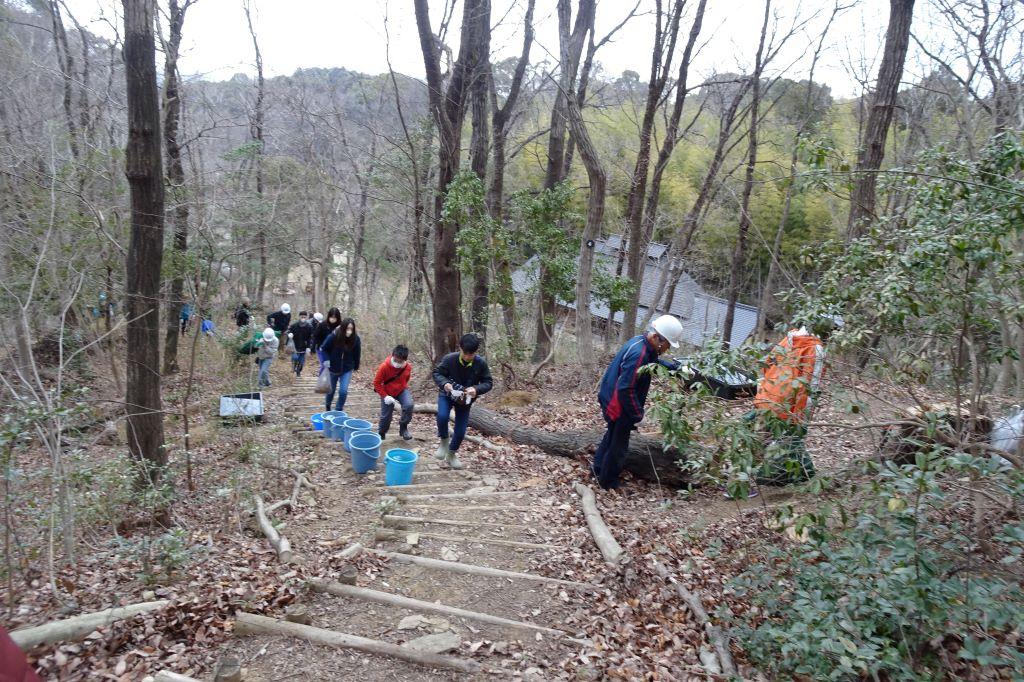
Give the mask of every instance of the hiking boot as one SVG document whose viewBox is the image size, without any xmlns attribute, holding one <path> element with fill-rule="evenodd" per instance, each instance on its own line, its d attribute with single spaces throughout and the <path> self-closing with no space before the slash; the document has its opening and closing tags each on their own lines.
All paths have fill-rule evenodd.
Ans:
<svg viewBox="0 0 1024 682">
<path fill-rule="evenodd" d="M 413 439 L 413 437 L 409 431 L 407 427 L 404 426 L 400 428 L 400 434 L 401 438 L 407 441 Z"/>
<path fill-rule="evenodd" d="M 386 436 L 387 432 L 385 431 L 378 431 L 378 434 L 382 441 L 386 440 Z"/>
<path fill-rule="evenodd" d="M 463 469 L 463 464 L 459 460 L 455 452 L 449 451 L 447 456 L 444 462 L 453 470 L 459 470 Z"/>
<path fill-rule="evenodd" d="M 439 446 L 436 453 L 436 457 L 441 460 L 446 460 L 449 456 L 451 454 L 449 448 L 450 438 L 441 438 Z"/>
</svg>

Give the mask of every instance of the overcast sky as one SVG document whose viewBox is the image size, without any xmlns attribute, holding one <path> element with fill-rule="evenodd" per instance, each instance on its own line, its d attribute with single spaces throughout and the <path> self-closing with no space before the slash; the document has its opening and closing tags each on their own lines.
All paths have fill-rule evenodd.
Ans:
<svg viewBox="0 0 1024 682">
<path fill-rule="evenodd" d="M 254 19 L 267 75 L 289 75 L 301 67 L 340 67 L 371 74 L 386 71 L 388 51 L 395 70 L 422 78 L 423 68 L 411 0 L 252 0 Z M 199 0 L 187 14 L 181 69 L 185 75 L 220 80 L 239 72 L 253 73 L 253 49 L 242 10 L 243 0 Z M 862 91 L 858 81 L 874 78 L 888 14 L 887 0 L 861 0 L 834 20 L 815 78 L 831 86 L 836 96 L 852 96 Z M 694 64 L 698 78 L 716 71 L 737 71 L 751 65 L 763 14 L 763 0 L 710 0 L 702 38 L 703 47 Z M 778 33 L 787 33 L 797 21 L 798 29 L 772 65 L 771 71 L 785 70 L 790 78 L 805 77 L 817 36 L 831 12 L 832 0 L 774 0 L 773 5 Z M 654 0 L 640 0 L 640 16 L 628 23 L 597 55 L 607 74 L 618 76 L 626 69 L 638 72 L 644 81 L 649 71 L 653 21 L 649 13 Z M 523 0 L 492 0 L 492 49 L 499 58 L 519 54 Z M 119 0 L 68 0 L 68 6 L 81 22 L 100 35 L 112 36 L 110 21 L 120 26 Z M 558 51 L 553 0 L 538 0 L 534 19 L 538 37 L 531 56 L 533 61 L 553 60 Z M 602 37 L 625 17 L 637 0 L 598 0 L 597 35 Z M 461 2 L 447 43 L 456 49 Z M 442 4 L 441 0 L 431 2 L 436 32 Z M 911 57 L 905 81 L 919 77 Z M 680 33 L 682 45 L 689 22 Z"/>
</svg>

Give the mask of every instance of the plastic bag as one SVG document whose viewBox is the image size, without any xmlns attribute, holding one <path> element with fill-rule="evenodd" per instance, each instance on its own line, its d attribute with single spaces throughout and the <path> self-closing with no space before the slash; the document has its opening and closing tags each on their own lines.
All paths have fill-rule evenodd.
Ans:
<svg viewBox="0 0 1024 682">
<path fill-rule="evenodd" d="M 317 380 L 315 389 L 316 393 L 325 394 L 330 393 L 330 377 L 329 372 L 325 366 L 320 373 Z"/>
<path fill-rule="evenodd" d="M 292 354 L 296 352 L 295 344 L 293 339 L 289 339 L 287 343 L 285 348 L 285 352 Z"/>
</svg>

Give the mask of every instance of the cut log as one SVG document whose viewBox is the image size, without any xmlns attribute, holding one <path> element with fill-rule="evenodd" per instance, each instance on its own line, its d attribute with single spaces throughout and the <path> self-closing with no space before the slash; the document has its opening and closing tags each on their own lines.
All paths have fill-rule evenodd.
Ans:
<svg viewBox="0 0 1024 682">
<path fill-rule="evenodd" d="M 346 559 L 351 559 L 358 555 L 363 550 L 363 546 L 359 543 L 353 543 L 340 553 L 339 557 Z"/>
<path fill-rule="evenodd" d="M 412 502 L 408 502 L 402 507 L 428 510 L 447 511 L 505 511 L 519 513 L 537 512 L 537 508 L 526 506 L 518 505 L 447 505 L 441 504 L 435 505 Z"/>
<path fill-rule="evenodd" d="M 374 552 L 388 557 L 394 561 L 412 564 L 457 573 L 503 578 L 517 580 L 524 580 L 558 585 L 583 590 L 601 590 L 600 586 L 592 584 L 570 581 L 538 575 L 457 562 L 424 557 L 398 552 L 392 552 L 381 550 L 371 550 Z"/>
<path fill-rule="evenodd" d="M 728 677 L 732 677 L 737 674 L 735 665 L 732 659 L 730 649 L 728 637 L 716 626 L 712 622 L 702 604 L 702 600 L 675 580 L 664 566 L 655 560 L 652 565 L 660 576 L 675 587 L 677 593 L 706 632 L 709 641 L 715 650 L 722 673 Z"/>
<path fill-rule="evenodd" d="M 472 489 L 484 486 L 480 479 L 474 480 L 454 480 L 438 481 L 427 483 L 420 483 L 401 485 L 379 485 L 375 487 L 378 492 L 381 490 L 394 491 L 394 494 L 411 491 L 417 491 L 427 489 L 447 488 L 462 487 L 461 492 L 470 492 Z"/>
<path fill-rule="evenodd" d="M 235 656 L 228 655 L 221 658 L 217 665 L 214 676 L 214 682 L 242 682 L 243 678 L 243 673 L 240 660 Z"/>
<path fill-rule="evenodd" d="M 444 499 L 483 498 L 520 496 L 529 493 L 529 491 L 522 491 L 463 492 L 458 493 L 416 494 L 410 495 L 404 494 L 396 496 L 399 502 L 414 501 L 420 501 Z"/>
<path fill-rule="evenodd" d="M 473 544 L 477 543 L 536 550 L 553 550 L 559 548 L 554 545 L 522 542 L 488 538 L 452 536 L 441 534 L 421 532 L 415 534 L 421 538 L 433 539 L 442 541 Z M 406 541 L 407 533 L 380 528 L 375 531 L 375 539 L 379 541 Z"/>
<path fill-rule="evenodd" d="M 154 676 L 143 678 L 143 682 L 201 682 L 196 678 L 190 677 L 169 671 L 160 671 Z"/>
<path fill-rule="evenodd" d="M 429 602 L 384 592 L 314 579 L 310 584 L 315 591 L 372 602 L 415 611 L 435 613 L 496 625 L 542 633 L 555 636 L 565 636 L 566 632 L 527 622 L 508 619 L 489 614 L 471 611 L 434 602 Z"/>
<path fill-rule="evenodd" d="M 527 526 L 512 524 L 505 524 L 489 522 L 473 521 L 467 521 L 409 516 L 389 515 L 385 514 L 382 518 L 383 523 L 388 526 L 401 529 L 407 525 L 424 524 L 428 524 L 465 527 L 485 527 L 503 529 L 518 529 L 520 530 L 530 528 Z"/>
<path fill-rule="evenodd" d="M 594 451 L 604 436 L 604 430 L 577 430 L 547 431 L 526 426 L 514 420 L 482 407 L 474 406 L 470 413 L 469 426 L 485 436 L 501 436 L 517 444 L 535 447 L 551 455 L 572 458 Z M 641 479 L 658 482 L 665 486 L 680 487 L 686 485 L 688 478 L 678 463 L 683 457 L 677 450 L 665 448 L 659 438 L 637 434 L 631 438 L 624 469 Z M 431 404 L 416 404 L 415 412 L 436 414 L 438 408 Z"/>
<path fill-rule="evenodd" d="M 574 488 L 580 496 L 586 520 L 592 536 L 607 563 L 614 567 L 620 566 L 627 558 L 622 548 L 611 533 L 597 509 L 595 496 L 590 487 L 576 482 Z"/>
<path fill-rule="evenodd" d="M 241 612 L 236 615 L 235 632 L 241 635 L 266 634 L 286 635 L 300 638 L 313 643 L 340 648 L 346 648 L 379 655 L 388 656 L 431 668 L 447 669 L 467 673 L 476 673 L 481 671 L 480 664 L 472 660 L 427 653 L 389 643 L 316 627 L 283 621 L 255 614 Z"/>
<path fill-rule="evenodd" d="M 102 611 L 84 614 L 66 619 L 54 621 L 37 626 L 19 629 L 9 633 L 16 645 L 24 651 L 42 644 L 51 644 L 62 641 L 74 641 L 85 637 L 100 627 L 106 626 L 113 622 L 161 609 L 168 604 L 169 600 L 157 600 L 108 609 Z"/>
<path fill-rule="evenodd" d="M 312 618 L 306 605 L 302 604 L 293 604 L 286 607 L 285 612 L 285 620 L 289 622 L 311 625 Z"/>
<path fill-rule="evenodd" d="M 290 543 L 287 538 L 279 534 L 269 520 L 265 512 L 265 507 L 262 498 L 258 495 L 255 496 L 257 522 L 261 531 L 266 537 L 271 545 L 276 551 L 279 559 L 282 563 L 290 563 L 293 558 L 293 554 L 291 550 Z"/>
</svg>

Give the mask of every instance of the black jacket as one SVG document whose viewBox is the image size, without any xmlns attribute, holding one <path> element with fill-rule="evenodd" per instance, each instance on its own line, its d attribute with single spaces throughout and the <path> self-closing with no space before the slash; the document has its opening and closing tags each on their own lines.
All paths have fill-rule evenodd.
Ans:
<svg viewBox="0 0 1024 682">
<path fill-rule="evenodd" d="M 289 327 L 291 319 L 291 313 L 288 314 L 278 311 L 271 314 L 267 315 L 267 321 L 269 326 L 277 332 L 284 333 Z"/>
<path fill-rule="evenodd" d="M 234 318 L 237 326 L 241 328 L 250 324 L 251 318 L 251 314 L 248 308 L 243 306 L 237 309 L 234 315 Z"/>
<path fill-rule="evenodd" d="M 292 324 L 288 330 L 293 336 L 292 340 L 294 344 L 296 353 L 304 353 L 310 345 L 312 333 L 312 328 L 309 322 L 300 320 Z"/>
<path fill-rule="evenodd" d="M 332 330 L 326 320 L 319 323 L 313 331 L 312 340 L 312 345 L 315 350 L 319 350 L 329 334 L 330 334 Z"/>
<path fill-rule="evenodd" d="M 433 372 L 433 379 L 442 393 L 445 383 L 451 383 L 457 388 L 475 388 L 478 396 L 485 394 L 493 388 L 493 380 L 487 362 L 482 356 L 477 355 L 469 366 L 464 365 L 460 359 L 460 352 L 454 352 L 444 356 Z"/>
<path fill-rule="evenodd" d="M 358 370 L 360 366 L 361 352 L 361 342 L 358 334 L 355 334 L 353 348 L 346 351 L 342 342 L 335 343 L 338 327 L 336 331 L 329 334 L 319 349 L 327 354 L 330 364 L 330 371 L 334 374 L 342 374 L 346 372 Z"/>
</svg>

